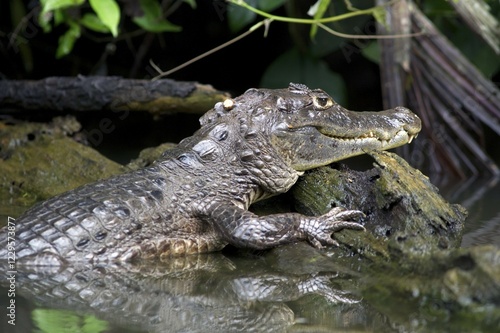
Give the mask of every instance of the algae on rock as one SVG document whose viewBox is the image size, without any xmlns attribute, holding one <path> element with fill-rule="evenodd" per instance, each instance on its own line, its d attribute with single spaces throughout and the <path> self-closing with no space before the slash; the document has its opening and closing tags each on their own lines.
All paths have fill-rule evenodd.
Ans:
<svg viewBox="0 0 500 333">
<path fill-rule="evenodd" d="M 0 122 L 0 187 L 3 199 L 9 195 L 28 204 L 46 199 L 76 187 L 126 171 L 127 169 L 119 164 L 108 159 L 95 150 L 76 141 L 66 135 L 71 135 L 80 130 L 80 124 L 72 117 L 58 118 L 49 124 L 23 123 L 12 125 Z"/>
<path fill-rule="evenodd" d="M 325 167 L 310 171 L 300 180 L 293 189 L 297 210 L 305 214 L 316 215 L 322 214 L 336 206 L 362 210 L 366 214 L 365 226 L 369 232 L 363 233 L 350 230 L 346 230 L 336 234 L 337 240 L 344 244 L 350 244 L 368 257 L 375 259 L 370 253 L 398 256 L 413 257 L 425 256 L 435 250 L 459 247 L 466 214 L 465 209 L 459 205 L 449 203 L 439 195 L 436 187 L 419 171 L 413 168 L 403 159 L 393 153 L 374 151 L 367 154 L 375 159 L 374 168 L 366 171 L 356 171 L 345 168 L 341 170 Z"/>
</svg>

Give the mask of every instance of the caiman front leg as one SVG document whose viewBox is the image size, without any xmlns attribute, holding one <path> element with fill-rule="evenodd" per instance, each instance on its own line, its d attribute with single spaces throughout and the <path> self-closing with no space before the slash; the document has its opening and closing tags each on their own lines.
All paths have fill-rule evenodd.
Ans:
<svg viewBox="0 0 500 333">
<path fill-rule="evenodd" d="M 219 234 L 229 243 L 235 246 L 256 249 L 264 249 L 296 241 L 307 240 L 316 248 L 321 248 L 326 245 L 339 245 L 332 237 L 333 233 L 345 228 L 360 230 L 366 230 L 361 224 L 352 221 L 365 216 L 362 212 L 355 210 L 348 210 L 336 207 L 325 214 L 320 216 L 307 216 L 296 213 L 287 213 L 264 216 L 259 216 L 248 211 L 227 203 L 220 203 L 211 206 L 209 210 L 203 213 L 200 217 L 210 223 Z"/>
</svg>

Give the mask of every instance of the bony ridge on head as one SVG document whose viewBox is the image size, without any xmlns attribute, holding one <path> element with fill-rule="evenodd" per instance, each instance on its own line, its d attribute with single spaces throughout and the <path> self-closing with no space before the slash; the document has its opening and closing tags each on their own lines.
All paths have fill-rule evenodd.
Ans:
<svg viewBox="0 0 500 333">
<path fill-rule="evenodd" d="M 222 104 L 223 108 L 225 111 L 229 111 L 233 109 L 235 107 L 235 103 L 233 99 L 227 98 L 229 99 L 224 100 Z"/>
</svg>

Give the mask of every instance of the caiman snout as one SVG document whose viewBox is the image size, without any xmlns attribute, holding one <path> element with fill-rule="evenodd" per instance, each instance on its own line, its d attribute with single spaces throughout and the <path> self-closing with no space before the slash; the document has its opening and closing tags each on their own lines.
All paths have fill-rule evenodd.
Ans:
<svg viewBox="0 0 500 333">
<path fill-rule="evenodd" d="M 408 143 L 409 143 L 417 136 L 421 129 L 421 121 L 419 117 L 414 113 L 410 110 L 404 107 L 399 106 L 394 108 L 394 117 L 401 120 L 404 123 L 403 128 L 408 134 L 409 138 Z"/>
</svg>

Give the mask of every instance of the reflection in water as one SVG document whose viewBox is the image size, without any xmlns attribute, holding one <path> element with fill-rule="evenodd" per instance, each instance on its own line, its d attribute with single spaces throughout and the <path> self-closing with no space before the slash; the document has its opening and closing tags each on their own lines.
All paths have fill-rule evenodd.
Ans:
<svg viewBox="0 0 500 333">
<path fill-rule="evenodd" d="M 493 218 L 484 220 L 480 220 L 475 223 L 476 229 L 465 233 L 463 237 L 461 247 L 468 247 L 483 244 L 493 244 L 500 245 L 500 212 Z"/>
<path fill-rule="evenodd" d="M 158 263 L 115 265 L 73 265 L 62 268 L 40 267 L 18 267 L 17 280 L 17 292 L 37 306 L 31 313 L 31 321 L 43 332 L 68 331 L 101 332 L 109 330 L 108 324 L 115 328 L 154 332 L 285 332 L 295 321 L 294 311 L 284 302 L 294 301 L 306 295 L 320 295 L 326 304 L 355 304 L 359 301 L 348 292 L 336 290 L 332 282 L 346 277 L 332 272 L 316 272 L 304 274 L 292 274 L 283 271 L 283 266 L 276 271 L 256 264 L 260 260 L 254 258 L 238 265 L 221 254 L 178 257 L 166 263 Z"/>
<path fill-rule="evenodd" d="M 497 202 L 500 197 L 500 178 L 492 178 L 482 179 L 472 178 L 465 182 L 457 184 L 453 187 L 443 188 L 443 194 L 449 201 L 459 203 L 467 209 L 469 214 L 465 224 L 464 233 L 461 246 L 466 247 L 489 244 L 500 245 L 500 207 Z"/>
</svg>

